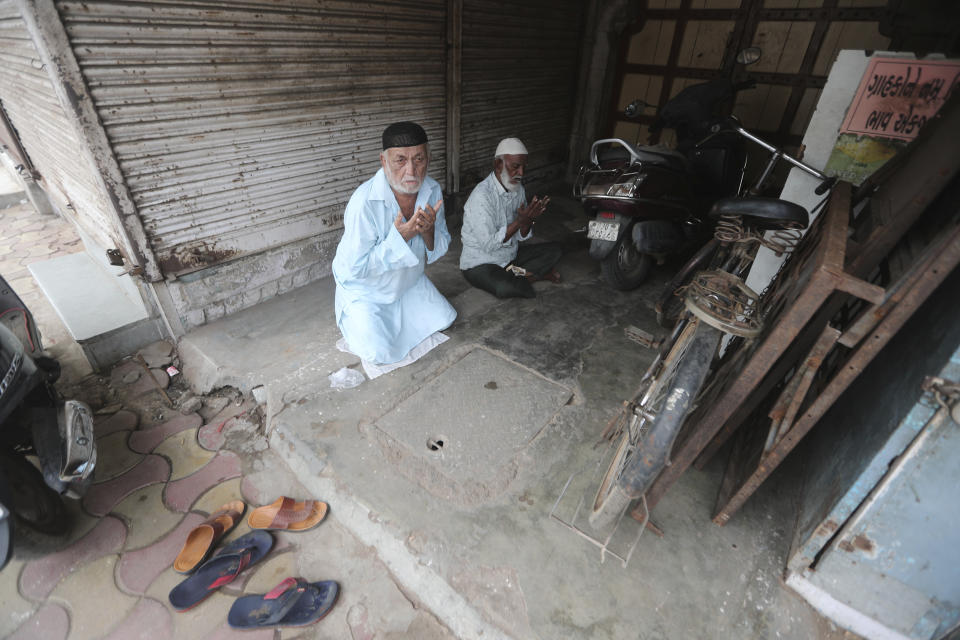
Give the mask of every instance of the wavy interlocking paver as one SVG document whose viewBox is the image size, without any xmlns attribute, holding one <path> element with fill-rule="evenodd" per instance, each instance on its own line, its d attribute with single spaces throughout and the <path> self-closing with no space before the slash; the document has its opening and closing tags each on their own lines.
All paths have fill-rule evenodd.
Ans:
<svg viewBox="0 0 960 640">
<path fill-rule="evenodd" d="M 211 422 L 200 427 L 198 431 L 197 438 L 200 445 L 204 448 L 210 451 L 217 451 L 222 448 L 226 441 L 225 429 L 229 426 L 222 423 L 217 423 Z"/>
<path fill-rule="evenodd" d="M 8 637 L 8 640 L 65 640 L 68 634 L 70 621 L 68 612 L 62 606 L 51 603 L 46 603 L 14 633 Z"/>
<path fill-rule="evenodd" d="M 137 428 L 139 421 L 137 414 L 128 410 L 122 409 L 108 416 L 98 416 L 95 418 L 94 431 L 97 438 L 105 436 L 118 431 L 131 431 Z"/>
<path fill-rule="evenodd" d="M 114 578 L 118 555 L 108 555 L 85 565 L 66 578 L 54 591 L 49 598 L 53 601 L 66 604 L 70 612 L 70 640 L 91 640 L 103 637 L 107 631 L 134 609 L 138 599 L 123 593 L 118 589 Z"/>
<path fill-rule="evenodd" d="M 201 495 L 194 503 L 191 510 L 210 514 L 229 502 L 237 500 L 244 500 L 241 491 L 242 478 L 235 478 L 219 484 L 211 488 Z"/>
<path fill-rule="evenodd" d="M 127 444 L 129 432 L 119 431 L 105 436 L 98 437 L 96 441 L 97 453 L 97 462 L 94 472 L 94 483 L 104 482 L 113 479 L 130 470 L 143 458 L 142 454 L 131 451 Z"/>
<path fill-rule="evenodd" d="M 140 595 L 144 594 L 155 579 L 170 567 L 183 545 L 190 531 L 206 519 L 200 514 L 191 513 L 186 515 L 176 528 L 154 544 L 139 550 L 124 553 L 117 569 L 117 584 L 125 591 Z"/>
<path fill-rule="evenodd" d="M 171 461 L 172 468 L 169 482 L 174 482 L 196 472 L 212 460 L 216 454 L 201 447 L 197 442 L 195 432 L 183 432 L 169 437 L 154 449 L 154 453 L 162 455 Z"/>
<path fill-rule="evenodd" d="M 135 360 L 129 360 L 116 366 L 111 372 L 111 385 L 127 398 L 132 399 L 150 392 L 157 392 L 158 387 L 165 390 L 169 385 L 170 381 L 169 375 L 162 369 L 148 369 L 153 377 L 152 381 L 143 366 Z"/>
<path fill-rule="evenodd" d="M 154 483 L 164 482 L 169 478 L 170 466 L 166 459 L 160 456 L 148 455 L 132 469 L 120 476 L 111 480 L 93 485 L 88 491 L 82 503 L 85 510 L 92 515 L 97 516 L 106 515 L 118 503 L 127 496 L 139 489 Z"/>
<path fill-rule="evenodd" d="M 222 451 L 217 453 L 215 457 L 200 470 L 181 479 L 168 483 L 164 495 L 164 501 L 168 508 L 178 511 L 184 512 L 188 511 L 199 496 L 215 485 L 241 475 L 241 461 L 237 455 L 228 451 Z"/>
<path fill-rule="evenodd" d="M 173 638 L 173 626 L 172 613 L 164 604 L 150 598 L 142 598 L 126 618 L 103 639 L 106 640 L 155 640 Z"/>
<path fill-rule="evenodd" d="M 219 589 L 193 608 L 186 611 L 178 612 L 171 609 L 174 628 L 173 638 L 177 640 L 207 640 L 211 633 L 226 622 L 228 612 L 236 597 L 240 592 L 229 585 Z M 185 578 L 175 573 L 171 568 L 158 577 L 148 590 L 147 596 L 161 601 L 168 605 L 169 592 Z"/>
<path fill-rule="evenodd" d="M 185 430 L 198 428 L 202 423 L 202 419 L 197 412 L 185 415 L 178 415 L 167 421 L 155 426 L 138 430 L 131 434 L 127 445 L 134 451 L 145 454 L 153 451 L 155 447 L 171 436 Z"/>
<path fill-rule="evenodd" d="M 2 603 L 2 615 L 0 615 L 0 638 L 6 638 L 34 613 L 37 608 L 37 604 L 26 599 L 18 592 L 18 576 L 26 561 L 13 557 L 0 574 L 0 603 Z"/>
<path fill-rule="evenodd" d="M 295 554 L 291 552 L 278 552 L 272 548 L 270 555 L 258 566 L 252 567 L 250 571 L 251 575 L 242 583 L 244 593 L 265 593 L 269 591 L 286 578 L 299 576 Z"/>
<path fill-rule="evenodd" d="M 89 533 L 73 544 L 57 552 L 27 563 L 21 574 L 19 584 L 20 591 L 25 597 L 40 600 L 46 598 L 64 577 L 85 563 L 118 551 L 122 548 L 126 535 L 126 526 L 119 519 L 112 517 L 104 517 Z"/>
<path fill-rule="evenodd" d="M 208 421 L 198 432 L 198 440 L 202 447 L 212 451 L 218 450 L 225 444 L 226 434 L 234 423 L 234 418 L 247 413 L 255 408 L 256 404 L 253 400 L 247 399 L 239 404 L 231 403 L 225 407 Z"/>
<path fill-rule="evenodd" d="M 168 510 L 163 503 L 163 484 L 154 484 L 136 491 L 125 498 L 112 509 L 112 515 L 121 516 L 128 526 L 128 532 L 124 549 L 129 550 L 140 549 L 158 540 L 174 529 L 183 520 L 183 513 Z"/>
</svg>

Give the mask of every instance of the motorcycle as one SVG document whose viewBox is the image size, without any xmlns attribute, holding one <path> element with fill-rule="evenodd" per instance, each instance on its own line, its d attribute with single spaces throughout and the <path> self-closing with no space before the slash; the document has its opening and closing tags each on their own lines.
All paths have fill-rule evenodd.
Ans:
<svg viewBox="0 0 960 640">
<path fill-rule="evenodd" d="M 31 313 L 4 279 L 0 276 L 0 569 L 11 558 L 15 522 L 45 534 L 58 535 L 66 531 L 68 524 L 61 496 L 77 499 L 83 496 L 91 481 L 97 457 L 91 409 L 84 402 L 63 399 L 54 386 L 60 374 L 60 364 L 43 351 L 41 337 Z"/>
<path fill-rule="evenodd" d="M 654 263 L 671 254 L 690 253 L 711 239 L 713 223 L 706 215 L 713 203 L 722 198 L 736 196 L 742 193 L 747 161 L 746 141 L 758 143 L 772 154 L 770 163 L 750 191 L 757 194 L 769 177 L 773 166 L 784 153 L 744 130 L 730 113 L 738 91 L 755 86 L 751 80 L 734 83 L 732 78 L 720 78 L 686 87 L 660 109 L 651 132 L 666 128 L 674 129 L 677 137 L 677 149 L 654 146 L 639 146 L 617 138 L 600 139 L 593 143 L 588 164 L 581 167 L 574 186 L 574 197 L 580 199 L 590 220 L 588 224 L 591 257 L 599 261 L 604 279 L 618 290 L 631 290 L 646 280 Z M 760 59 L 760 49 L 753 47 L 739 52 L 737 62 L 745 66 Z M 647 104 L 637 99 L 626 108 L 625 115 L 635 117 Z"/>
</svg>

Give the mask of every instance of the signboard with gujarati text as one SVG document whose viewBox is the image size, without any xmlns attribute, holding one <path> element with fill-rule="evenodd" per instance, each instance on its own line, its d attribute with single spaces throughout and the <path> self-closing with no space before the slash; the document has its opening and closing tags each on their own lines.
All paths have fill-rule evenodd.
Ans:
<svg viewBox="0 0 960 640">
<path fill-rule="evenodd" d="M 924 124 L 934 116 L 960 84 L 960 60 L 918 60 L 910 58 L 893 58 L 877 57 L 870 60 L 842 124 L 832 153 L 824 170 L 829 174 L 857 185 L 879 168 L 915 138 Z"/>
<path fill-rule="evenodd" d="M 960 80 L 960 60 L 939 60 L 921 61 L 898 58 L 872 58 L 842 126 L 840 132 L 908 140 L 915 138 L 923 124 L 938 111 Z"/>
</svg>

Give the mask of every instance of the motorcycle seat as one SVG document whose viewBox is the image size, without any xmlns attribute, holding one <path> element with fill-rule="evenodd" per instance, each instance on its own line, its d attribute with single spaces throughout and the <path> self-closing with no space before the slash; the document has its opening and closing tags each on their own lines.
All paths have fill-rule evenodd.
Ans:
<svg viewBox="0 0 960 640">
<path fill-rule="evenodd" d="M 631 145 L 629 149 L 622 146 L 612 146 L 596 149 L 597 164 L 635 162 L 647 163 L 657 166 L 661 166 L 684 172 L 688 169 L 688 160 L 684 155 L 670 149 Z"/>
<path fill-rule="evenodd" d="M 637 148 L 642 162 L 648 162 L 659 166 L 663 166 L 682 171 L 686 171 L 689 167 L 687 157 L 680 153 L 666 148 L 656 148 L 646 146 Z"/>
<path fill-rule="evenodd" d="M 762 230 L 779 229 L 805 229 L 809 223 L 807 210 L 803 207 L 794 203 L 780 199 L 755 196 L 748 197 L 725 198 L 715 202 L 708 214 L 711 218 L 717 218 L 723 215 L 734 215 L 741 216 L 746 224 Z"/>
</svg>

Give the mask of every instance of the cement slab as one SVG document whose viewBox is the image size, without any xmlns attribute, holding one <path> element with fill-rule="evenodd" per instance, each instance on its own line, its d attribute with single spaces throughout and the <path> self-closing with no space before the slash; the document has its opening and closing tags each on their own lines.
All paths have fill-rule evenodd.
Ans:
<svg viewBox="0 0 960 640">
<path fill-rule="evenodd" d="M 457 267 L 458 244 L 427 273 L 461 314 L 447 333 L 451 339 L 414 364 L 347 390 L 330 389 L 325 376 L 354 361 L 334 348 L 339 335 L 333 322 L 333 282 L 319 282 L 199 329 L 180 343 L 185 375 L 209 388 L 241 381 L 245 390 L 263 384 L 267 389 L 269 443 L 308 491 L 330 504 L 330 518 L 376 552 L 399 584 L 459 638 L 780 638 L 794 640 L 843 637 L 781 582 L 794 515 L 795 488 L 785 463 L 725 528 L 709 522 L 723 461 L 685 474 L 651 514 L 667 536 L 644 535 L 628 567 L 601 561 L 597 548 L 549 516 L 564 485 L 573 477 L 561 509 L 593 496 L 592 477 L 608 452 L 594 446 L 606 422 L 633 391 L 654 354 L 628 341 L 622 330 L 630 324 L 660 335 L 651 306 L 671 271 L 659 268 L 649 283 L 631 292 L 612 291 L 599 280 L 599 268 L 587 255 L 576 204 L 557 196 L 537 230 L 540 238 L 563 241 L 567 253 L 559 265 L 562 284 L 537 283 L 535 299 L 501 301 L 466 287 Z M 448 413 L 459 404 L 472 425 L 480 424 L 473 386 L 490 382 L 490 375 L 470 376 L 455 365 L 478 351 L 502 360 L 496 372 L 522 370 L 543 383 L 542 390 L 517 397 L 537 409 L 531 423 L 541 420 L 549 403 L 557 408 L 535 437 L 507 447 L 516 462 L 502 486 L 474 501 L 438 495 L 444 468 L 419 464 L 424 454 L 406 455 L 422 435 L 399 432 L 388 437 L 411 447 L 384 447 L 385 425 L 408 409 Z M 476 461 L 502 459 L 504 444 L 496 441 L 516 417 L 491 411 L 502 431 L 469 440 Z M 569 389 L 569 402 L 550 394 L 550 389 Z"/>
<path fill-rule="evenodd" d="M 483 349 L 473 349 L 375 422 L 380 442 L 386 447 L 403 447 L 410 466 L 419 466 L 431 480 L 422 485 L 436 495 L 464 502 L 474 502 L 489 498 L 503 490 L 515 474 L 516 456 L 543 430 L 572 395 L 570 390 Z"/>
</svg>

